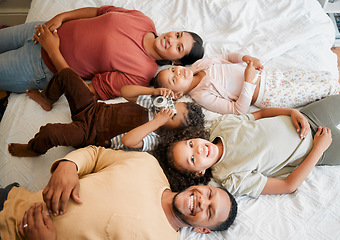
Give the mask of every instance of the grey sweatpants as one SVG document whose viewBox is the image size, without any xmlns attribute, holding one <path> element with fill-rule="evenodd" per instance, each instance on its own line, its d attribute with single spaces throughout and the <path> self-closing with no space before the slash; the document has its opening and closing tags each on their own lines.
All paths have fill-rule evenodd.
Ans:
<svg viewBox="0 0 340 240">
<path fill-rule="evenodd" d="M 340 95 L 332 95 L 334 96 L 329 96 L 323 99 L 310 104 L 302 108 L 300 111 L 308 120 L 310 124 L 313 136 L 317 133 L 318 126 L 326 126 L 331 130 L 332 134 L 332 142 L 329 148 L 325 151 L 323 155 L 320 159 L 317 165 L 340 165 L 340 131 L 337 127 L 340 123 Z"/>
</svg>

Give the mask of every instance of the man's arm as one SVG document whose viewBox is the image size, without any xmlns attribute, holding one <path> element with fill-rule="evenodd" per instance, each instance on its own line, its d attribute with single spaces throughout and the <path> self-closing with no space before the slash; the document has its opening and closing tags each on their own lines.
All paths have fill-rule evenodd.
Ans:
<svg viewBox="0 0 340 240">
<path fill-rule="evenodd" d="M 79 189 L 80 185 L 78 176 L 77 167 L 75 163 L 70 161 L 59 161 L 47 185 L 43 191 L 43 198 L 49 212 L 55 216 L 64 214 L 70 197 L 77 203 L 81 204 L 82 202 L 79 196 Z"/>
<path fill-rule="evenodd" d="M 252 114 L 256 120 L 263 118 L 275 117 L 276 116 L 283 115 L 290 116 L 293 124 L 295 127 L 298 133 L 300 133 L 300 137 L 301 139 L 305 138 L 310 130 L 310 126 L 307 119 L 297 110 L 296 109 L 282 108 L 266 108 L 252 113 Z"/>
<path fill-rule="evenodd" d="M 48 184 L 43 191 L 43 198 L 50 212 L 54 215 L 64 214 L 66 210 L 66 207 L 70 197 L 77 203 L 83 203 L 79 196 L 79 177 L 92 173 L 97 172 L 113 164 L 120 157 L 113 157 L 112 153 L 110 158 L 101 156 L 110 151 L 102 147 L 89 146 L 71 152 L 63 158 L 58 160 L 52 164 L 51 169 L 52 175 Z"/>
<path fill-rule="evenodd" d="M 331 130 L 326 127 L 319 127 L 317 132 L 314 137 L 314 145 L 311 151 L 307 157 L 294 171 L 290 173 L 286 179 L 268 178 L 265 186 L 261 194 L 282 194 L 291 193 L 295 191 L 302 183 L 310 173 L 318 161 L 321 157 L 323 153 L 330 145 L 332 141 Z"/>
</svg>

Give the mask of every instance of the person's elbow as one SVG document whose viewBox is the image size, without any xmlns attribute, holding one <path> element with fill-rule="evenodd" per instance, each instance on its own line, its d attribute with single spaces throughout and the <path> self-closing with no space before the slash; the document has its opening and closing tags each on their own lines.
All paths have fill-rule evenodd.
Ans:
<svg viewBox="0 0 340 240">
<path fill-rule="evenodd" d="M 282 192 L 282 194 L 289 194 L 293 193 L 297 190 L 299 186 L 293 182 L 287 181 L 286 180 L 281 188 Z"/>
<path fill-rule="evenodd" d="M 137 144 L 132 140 L 128 137 L 125 136 L 127 135 L 124 135 L 121 140 L 122 144 L 127 147 L 130 148 L 138 148 L 143 147 L 139 145 L 143 145 L 141 143 L 137 143 Z"/>
<path fill-rule="evenodd" d="M 264 188 L 261 193 L 262 194 L 289 194 L 295 192 L 299 186 L 298 185 L 298 184 L 293 181 L 290 181 L 290 179 L 285 179 L 269 178 Z"/>
<path fill-rule="evenodd" d="M 289 185 L 288 187 L 287 185 L 286 193 L 289 194 L 294 193 L 298 188 L 298 187 L 293 185 Z"/>
<path fill-rule="evenodd" d="M 129 148 L 128 144 L 129 146 L 129 141 L 128 137 L 125 136 L 127 135 L 124 135 L 121 140 L 121 141 L 124 146 L 128 146 Z"/>
<path fill-rule="evenodd" d="M 137 98 L 138 97 L 133 96 L 132 98 L 131 93 L 131 91 L 129 85 L 127 85 L 123 86 L 120 90 L 120 93 L 121 97 L 125 98 L 127 101 L 132 102 L 136 102 Z"/>
<path fill-rule="evenodd" d="M 127 86 L 123 86 L 122 88 L 121 86 L 120 93 L 122 97 L 126 98 L 128 90 L 128 87 Z"/>
</svg>

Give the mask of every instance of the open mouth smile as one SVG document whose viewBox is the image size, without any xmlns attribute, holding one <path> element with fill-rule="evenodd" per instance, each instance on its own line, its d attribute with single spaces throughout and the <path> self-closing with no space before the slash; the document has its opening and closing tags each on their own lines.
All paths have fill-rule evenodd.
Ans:
<svg viewBox="0 0 340 240">
<path fill-rule="evenodd" d="M 192 193 L 189 198 L 189 209 L 192 215 L 195 216 L 196 214 L 195 208 L 197 201 L 195 194 L 195 192 L 192 192 Z"/>
<path fill-rule="evenodd" d="M 165 37 L 162 39 L 162 44 L 165 49 L 167 49 L 168 45 L 168 44 Z"/>
<path fill-rule="evenodd" d="M 210 149 L 208 145 L 205 145 L 206 158 L 207 157 L 210 155 Z"/>
</svg>

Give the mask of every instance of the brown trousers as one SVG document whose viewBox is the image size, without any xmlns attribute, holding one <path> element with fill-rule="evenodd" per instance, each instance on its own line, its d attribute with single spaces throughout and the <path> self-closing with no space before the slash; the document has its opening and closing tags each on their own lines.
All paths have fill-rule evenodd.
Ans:
<svg viewBox="0 0 340 240">
<path fill-rule="evenodd" d="M 136 127 L 140 126 L 148 121 L 148 110 L 135 103 L 127 102 L 129 103 L 108 104 L 97 101 L 94 95 L 89 89 L 87 85 L 72 69 L 68 68 L 61 71 L 54 77 L 50 80 L 48 86 L 42 91 L 53 104 L 59 99 L 62 94 L 65 94 L 70 107 L 72 122 L 67 124 L 58 123 L 48 124 L 41 127 L 39 132 L 28 143 L 29 148 L 38 153 L 44 154 L 49 149 L 56 146 L 63 146 L 84 147 L 88 145 L 93 145 L 109 147 L 111 143 L 111 139 L 115 136 L 129 131 Z"/>
</svg>

